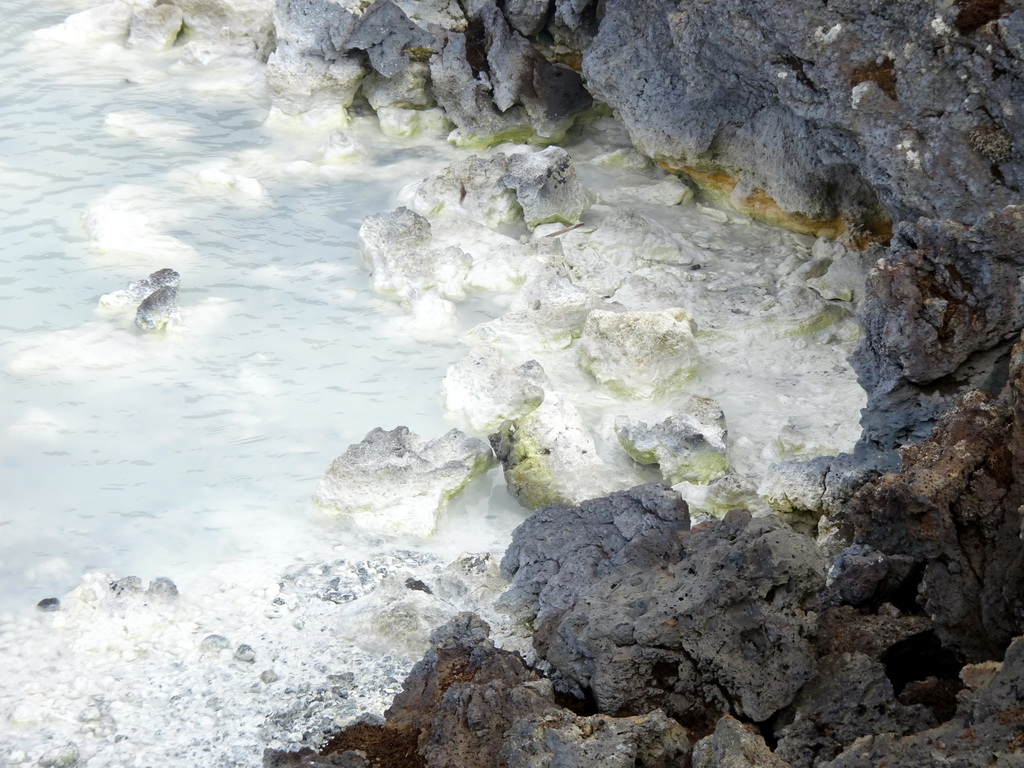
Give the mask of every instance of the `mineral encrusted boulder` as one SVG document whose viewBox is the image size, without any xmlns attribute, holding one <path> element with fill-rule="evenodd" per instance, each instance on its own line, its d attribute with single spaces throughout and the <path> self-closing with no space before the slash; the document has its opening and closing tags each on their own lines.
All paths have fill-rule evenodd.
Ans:
<svg viewBox="0 0 1024 768">
<path fill-rule="evenodd" d="M 486 443 L 453 430 L 438 439 L 427 441 L 412 433 L 404 426 L 388 431 L 376 428 L 334 460 L 317 485 L 313 501 L 329 513 L 344 516 L 361 528 L 382 532 L 402 532 L 425 536 L 433 533 L 438 517 L 446 508 L 449 500 L 460 492 L 470 480 L 487 470 L 493 463 L 493 455 Z"/>
<path fill-rule="evenodd" d="M 509 362 L 499 348 L 487 345 L 477 348 L 449 368 L 441 385 L 441 399 L 446 412 L 454 416 L 473 430 L 483 432 L 499 427 L 503 421 L 516 419 L 527 414 L 543 401 L 547 378 L 541 365 L 535 359 L 516 366 Z"/>
<path fill-rule="evenodd" d="M 570 155 L 561 147 L 550 147 L 534 153 L 516 153 L 509 158 L 507 169 L 501 183 L 514 190 L 526 223 L 532 229 L 544 223 L 558 222 L 569 225 L 577 223 L 588 203 L 586 192 L 577 177 Z"/>
<path fill-rule="evenodd" d="M 506 483 L 510 491 L 523 506 L 533 509 L 552 503 L 575 503 L 629 487 L 636 481 L 603 461 L 598 454 L 595 442 L 581 415 L 574 405 L 557 392 L 547 392 L 542 403 L 525 415 L 512 421 L 503 422 L 497 432 L 489 437 L 496 456 L 503 466 Z"/>
<path fill-rule="evenodd" d="M 668 419 L 649 426 L 644 422 L 632 422 L 625 416 L 616 420 L 615 432 L 625 451 L 639 464 L 657 464 L 664 478 L 672 485 L 686 481 L 705 485 L 725 473 L 727 467 L 725 418 L 719 404 L 712 399 L 689 396 Z"/>
<path fill-rule="evenodd" d="M 693 333 L 695 323 L 682 309 L 667 309 L 662 311 L 619 311 L 595 310 L 588 315 L 577 345 L 581 368 L 594 376 L 598 382 L 617 394 L 631 398 L 649 398 L 665 395 L 677 391 L 696 375 L 699 369 L 700 357 Z"/>
<path fill-rule="evenodd" d="M 465 295 L 464 285 L 472 264 L 472 258 L 461 249 L 454 246 L 431 248 L 431 227 L 426 219 L 405 207 L 401 207 L 388 214 L 366 216 L 358 232 L 364 258 L 370 269 L 372 286 L 379 293 L 401 299 L 406 298 L 414 288 L 424 291 L 433 289 L 441 297 L 450 300 L 461 300 Z"/>
</svg>

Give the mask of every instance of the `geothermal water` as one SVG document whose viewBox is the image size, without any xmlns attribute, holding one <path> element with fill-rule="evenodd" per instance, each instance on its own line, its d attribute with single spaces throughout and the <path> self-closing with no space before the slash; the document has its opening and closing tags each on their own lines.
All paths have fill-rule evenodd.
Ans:
<svg viewBox="0 0 1024 768">
<path fill-rule="evenodd" d="M 360 714 L 381 711 L 423 646 L 427 631 L 459 609 L 476 609 L 500 626 L 487 603 L 500 590 L 495 561 L 522 516 L 495 469 L 454 503 L 429 542 L 358 534 L 311 509 L 310 494 L 330 461 L 373 428 L 403 425 L 430 439 L 449 430 L 437 390 L 447 368 L 467 353 L 466 331 L 499 315 L 510 297 L 478 297 L 460 306 L 455 330 L 420 339 L 401 306 L 373 294 L 355 239 L 362 217 L 397 206 L 402 188 L 466 154 L 435 137 L 399 142 L 382 136 L 372 115 L 354 117 L 346 131 L 366 147 L 365 159 L 346 166 L 324 162 L 325 126 L 272 120 L 255 63 L 184 66 L 176 50 L 158 54 L 127 50 L 120 39 L 75 41 L 36 34 L 90 3 L 0 1 L 8 27 L 0 49 L 0 244 L 0 371 L 4 393 L 0 414 L 0 766 L 54 764 L 72 754 L 88 766 L 256 766 L 263 748 L 315 745 L 322 734 Z M 809 260 L 810 242 L 689 205 L 643 211 L 678 224 L 702 250 L 708 291 L 697 320 L 721 332 L 705 355 L 702 394 L 719 398 L 729 420 L 732 461 L 753 474 L 768 464 L 792 432 L 816 454 L 848 449 L 856 437 L 860 393 L 844 360 L 852 342 L 851 320 L 823 346 L 820 339 L 767 340 L 759 322 L 728 323 L 746 303 L 770 299 L 770 279 Z M 180 271 L 184 333 L 145 335 L 135 329 L 132 316 L 99 313 L 98 298 L 165 266 Z M 568 144 L 596 200 L 621 185 L 656 183 L 654 176 L 588 167 L 587 159 L 624 144 L 624 132 L 606 119 Z M 571 366 L 548 368 L 556 386 L 573 394 L 598 432 L 606 426 L 614 400 Z M 33 607 L 47 597 L 61 597 L 62 610 L 46 613 Z M 430 580 L 434 595 L 406 587 L 408 578 Z M 172 578 L 181 597 L 165 597 L 157 581 Z M 457 560 L 461 551 L 493 555 Z M 515 628 L 498 629 L 514 645 Z"/>
</svg>

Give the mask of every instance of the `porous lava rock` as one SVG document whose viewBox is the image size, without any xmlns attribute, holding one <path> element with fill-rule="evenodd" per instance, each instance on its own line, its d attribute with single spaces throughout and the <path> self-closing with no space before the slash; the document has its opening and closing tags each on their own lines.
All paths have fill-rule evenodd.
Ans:
<svg viewBox="0 0 1024 768">
<path fill-rule="evenodd" d="M 921 220 L 899 224 L 891 245 L 870 272 L 859 317 L 866 333 L 850 361 L 869 397 L 862 421 L 863 433 L 858 449 L 865 459 L 893 470 L 894 447 L 924 438 L 958 393 L 973 386 L 995 393 L 1001 387 L 1000 370 L 1005 377 L 1005 366 L 997 363 L 1024 325 L 1024 291 L 1020 282 L 1024 266 L 1024 206 L 1012 206 L 985 215 L 971 228 L 951 221 Z"/>
<path fill-rule="evenodd" d="M 1011 639 L 1024 632 L 1024 556 L 1020 544 L 1024 490 L 1021 481 L 1024 464 L 1024 343 L 1019 342 L 1012 351 L 1009 383 L 999 399 L 974 390 L 964 395 L 939 423 L 928 440 L 902 449 L 902 471 L 886 475 L 864 486 L 837 517 L 852 527 L 854 540 L 891 556 L 911 556 L 918 572 L 918 598 L 925 612 L 934 621 L 939 637 L 970 662 L 998 658 Z"/>
<path fill-rule="evenodd" d="M 550 683 L 525 665 L 520 655 L 494 647 L 487 624 L 473 614 L 461 614 L 431 634 L 431 649 L 413 669 L 381 722 L 361 721 L 342 730 L 317 754 L 308 749 L 292 754 L 266 750 L 264 757 L 265 768 L 293 766 L 350 766 L 354 768 L 527 768 L 546 765 L 588 768 L 598 759 L 612 768 L 630 768 L 638 764 L 660 768 L 687 767 L 691 743 L 684 728 L 660 712 L 641 717 L 621 719 L 600 715 L 578 716 L 556 704 Z"/>
<path fill-rule="evenodd" d="M 790 703 L 800 688 L 815 675 L 815 656 L 810 638 L 814 634 L 816 597 L 824 582 L 824 562 L 811 541 L 773 517 L 752 518 L 748 512 L 735 511 L 690 531 L 685 523 L 668 532 L 653 526 L 636 535 L 609 558 L 595 557 L 592 576 L 574 585 L 574 591 L 536 589 L 536 567 L 530 563 L 543 558 L 552 562 L 547 573 L 557 572 L 560 559 L 573 563 L 576 543 L 586 552 L 590 544 L 571 514 L 560 512 L 530 523 L 537 554 L 526 559 L 514 543 L 502 564 L 520 594 L 538 593 L 533 647 L 567 681 L 593 696 L 599 711 L 622 716 L 647 712 L 659 707 L 684 723 L 704 728 L 720 714 L 734 713 L 756 721 L 765 720 Z"/>
</svg>

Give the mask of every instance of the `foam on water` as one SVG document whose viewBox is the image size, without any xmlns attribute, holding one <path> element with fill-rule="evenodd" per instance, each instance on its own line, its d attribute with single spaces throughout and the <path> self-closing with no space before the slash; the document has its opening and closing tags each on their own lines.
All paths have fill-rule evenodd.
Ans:
<svg viewBox="0 0 1024 768">
<path fill-rule="evenodd" d="M 0 267 L 0 369 L 6 401 L 0 408 L 0 562 L 0 765 L 55 764 L 70 741 L 86 766 L 170 765 L 257 766 L 264 746 L 315 745 L 321 735 L 362 712 L 380 712 L 423 647 L 428 629 L 461 609 L 478 610 L 512 646 L 518 639 L 487 606 L 499 585 L 493 557 L 447 567 L 460 551 L 500 553 L 523 512 L 510 500 L 498 471 L 469 487 L 428 542 L 365 536 L 313 513 L 308 501 L 318 478 L 334 457 L 375 427 L 405 426 L 428 438 L 448 430 L 436 393 L 446 371 L 474 341 L 463 333 L 502 314 L 511 297 L 475 297 L 457 307 L 423 303 L 418 317 L 371 293 L 355 237 L 362 217 L 397 206 L 404 186 L 467 154 L 436 140 L 393 142 L 382 135 L 372 118 L 331 113 L 295 119 L 271 111 L 252 61 L 185 65 L 176 51 L 141 54 L 114 40 L 84 39 L 83 18 L 62 23 L 90 2 L 44 4 L 0 0 L 12 24 L 0 51 L 0 152 L 2 263 Z M 722 228 L 726 214 L 656 204 L 679 189 L 653 183 L 637 158 L 608 170 L 606 154 L 626 141 L 622 129 L 601 120 L 573 149 L 581 175 L 600 203 L 627 203 L 685 235 L 693 256 L 713 266 L 706 281 L 694 277 L 691 310 L 706 335 L 701 394 L 718 397 L 729 417 L 732 464 L 753 473 L 772 459 L 770 444 L 791 422 L 823 452 L 850 447 L 861 396 L 843 359 L 851 341 L 840 333 L 832 347 L 791 339 L 742 317 L 768 294 L 789 254 L 807 252 L 808 240 L 740 223 Z M 172 334 L 142 335 L 130 310 L 99 306 L 99 298 L 164 266 L 179 271 L 183 328 Z M 572 351 L 553 349 L 542 360 L 557 390 L 571 392 L 594 431 L 611 443 L 614 414 L 648 417 L 651 406 L 618 402 L 578 369 Z M 484 228 L 438 221 L 436 240 L 454 240 L 481 264 L 509 239 Z M 513 287 L 517 276 L 483 268 L 479 276 L 498 292 Z M 56 613 L 29 610 L 40 598 L 65 595 Z M 181 593 L 173 600 L 148 581 L 171 577 Z M 408 578 L 428 583 L 433 595 L 405 586 Z"/>
</svg>

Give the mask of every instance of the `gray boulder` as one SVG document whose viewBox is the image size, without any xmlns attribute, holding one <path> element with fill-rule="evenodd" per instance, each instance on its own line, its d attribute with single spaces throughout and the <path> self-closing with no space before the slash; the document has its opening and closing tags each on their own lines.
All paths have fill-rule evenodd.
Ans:
<svg viewBox="0 0 1024 768">
<path fill-rule="evenodd" d="M 591 693 L 600 712 L 627 716 L 660 707 L 683 723 L 703 724 L 716 713 L 731 713 L 760 722 L 791 703 L 802 686 L 816 674 L 815 655 L 809 639 L 814 630 L 816 596 L 824 581 L 823 561 L 811 542 L 772 517 L 751 518 L 749 513 L 735 511 L 692 532 L 680 528 L 669 535 L 654 528 L 635 537 L 614 555 L 605 572 L 583 577 L 572 591 L 557 591 L 558 604 L 548 604 L 544 592 L 528 585 L 537 581 L 535 572 L 517 567 L 517 556 L 502 567 L 521 594 L 538 593 L 534 645 L 539 655 L 570 682 Z M 562 516 L 539 519 L 532 536 L 542 553 L 559 563 L 577 548 L 587 550 L 588 540 Z M 549 565 L 547 576 L 558 571 Z"/>
<path fill-rule="evenodd" d="M 664 478 L 672 485 L 685 481 L 704 485 L 723 475 L 728 468 L 725 419 L 719 404 L 714 399 L 689 396 L 672 416 L 651 426 L 643 422 L 632 422 L 625 416 L 616 420 L 615 432 L 622 446 L 634 461 L 643 464 L 657 464 Z"/>
<path fill-rule="evenodd" d="M 427 441 L 412 433 L 404 426 L 388 431 L 376 428 L 334 460 L 317 485 L 313 500 L 323 510 L 334 515 L 343 516 L 359 527 L 378 532 L 399 532 L 425 536 L 433 533 L 439 516 L 447 507 L 448 501 L 462 490 L 469 481 L 493 466 L 493 455 L 486 443 L 453 430 L 438 439 Z"/>
<path fill-rule="evenodd" d="M 526 223 L 532 229 L 541 224 L 559 222 L 569 225 L 577 223 L 587 205 L 586 193 L 578 180 L 569 153 L 558 147 L 549 147 L 542 151 L 534 153 L 518 153 L 509 158 L 507 171 L 501 181 L 508 187 L 514 189 Z"/>
<path fill-rule="evenodd" d="M 892 469 L 893 447 L 925 437 L 959 391 L 974 386 L 993 391 L 994 361 L 1007 352 L 1008 342 L 1024 327 L 1024 288 L 1020 285 L 1024 267 L 1024 207 L 1016 206 L 983 216 L 973 228 L 946 221 L 923 220 L 899 225 L 890 248 L 869 275 L 865 299 L 859 313 L 865 334 L 851 360 L 869 400 L 863 416 L 860 452 Z M 942 379 L 944 392 L 930 385 Z"/>
<path fill-rule="evenodd" d="M 883 8 L 865 1 L 801 7 L 800 12 L 762 0 L 681 6 L 671 0 L 637 4 L 622 0 L 604 3 L 597 35 L 583 52 L 583 73 L 594 96 L 611 105 L 624 120 L 636 145 L 663 165 L 691 175 L 698 183 L 754 216 L 818 234 L 887 237 L 885 207 L 897 221 L 924 215 L 973 223 L 988 211 L 1012 203 L 1024 183 L 1024 161 L 1020 151 L 1024 119 L 1012 106 L 1024 99 L 1024 70 L 1021 66 L 1024 11 L 1000 4 L 959 3 L 938 7 L 926 0 L 915 0 Z"/>
<path fill-rule="evenodd" d="M 138 328 L 144 331 L 150 331 L 172 329 L 181 323 L 180 311 L 178 305 L 178 294 L 177 287 L 170 285 L 166 285 L 157 289 L 139 304 L 136 314 L 135 323 Z"/>
</svg>

